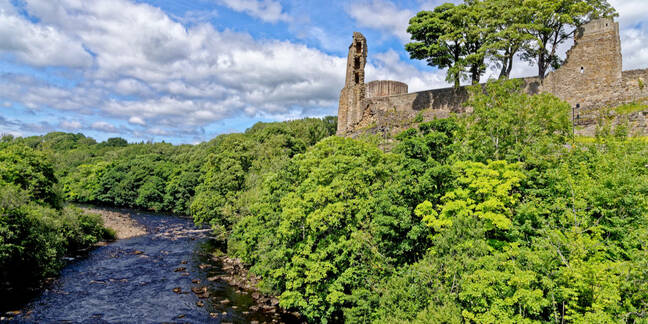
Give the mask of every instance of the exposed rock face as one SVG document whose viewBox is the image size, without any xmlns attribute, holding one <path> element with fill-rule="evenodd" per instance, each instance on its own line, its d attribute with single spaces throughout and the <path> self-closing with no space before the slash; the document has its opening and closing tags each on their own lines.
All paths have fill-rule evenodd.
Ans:
<svg viewBox="0 0 648 324">
<path fill-rule="evenodd" d="M 648 69 L 628 71 L 622 71 L 621 44 L 619 34 L 619 25 L 611 19 L 597 19 L 583 26 L 575 33 L 574 45 L 567 54 L 567 60 L 561 68 L 548 74 L 544 80 L 536 77 L 524 78 L 525 90 L 531 94 L 549 92 L 566 101 L 574 107 L 574 123 L 577 127 L 576 132 L 581 135 L 593 135 L 596 128 L 596 121 L 601 118 L 602 108 L 648 98 Z M 419 114 L 424 120 L 447 117 L 452 113 L 470 113 L 471 109 L 464 105 L 469 96 L 466 87 L 429 90 L 415 93 L 407 93 L 407 84 L 395 81 L 374 81 L 364 84 L 364 67 L 366 63 L 367 47 L 365 38 L 359 33 L 354 33 L 353 42 L 349 50 L 345 88 L 341 92 L 338 116 L 338 136 L 355 136 L 362 133 L 395 133 L 407 128 Z M 646 134 L 646 126 L 641 117 L 632 115 L 630 126 L 630 134 Z"/>
</svg>

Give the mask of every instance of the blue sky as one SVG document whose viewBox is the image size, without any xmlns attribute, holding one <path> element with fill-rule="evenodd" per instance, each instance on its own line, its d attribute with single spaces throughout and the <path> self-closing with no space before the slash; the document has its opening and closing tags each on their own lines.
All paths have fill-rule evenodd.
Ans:
<svg viewBox="0 0 648 324">
<path fill-rule="evenodd" d="M 426 66 L 423 62 L 410 60 L 402 45 L 407 41 L 406 23 L 418 10 L 430 10 L 444 1 L 424 0 L 397 1 L 383 0 L 335 1 L 221 0 L 181 1 L 177 0 L 0 0 L 0 134 L 23 136 L 42 134 L 52 131 L 80 132 L 100 140 L 117 136 L 133 141 L 164 141 L 176 143 L 196 143 L 210 139 L 219 134 L 244 130 L 258 121 L 276 121 L 307 117 L 319 117 L 337 114 L 338 92 L 343 87 L 346 51 L 354 31 L 361 31 L 368 38 L 369 56 L 366 79 L 392 79 L 408 83 L 411 91 L 445 87 L 445 72 Z M 648 14 L 645 0 L 616 0 L 610 2 L 620 11 L 624 69 L 648 68 L 648 25 L 643 23 Z M 534 68 L 520 61 L 512 72 L 516 76 L 534 75 Z"/>
</svg>

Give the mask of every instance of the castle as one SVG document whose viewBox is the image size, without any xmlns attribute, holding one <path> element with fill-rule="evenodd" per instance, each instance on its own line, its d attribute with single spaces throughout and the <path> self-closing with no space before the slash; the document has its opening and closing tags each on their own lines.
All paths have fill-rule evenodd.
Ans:
<svg viewBox="0 0 648 324">
<path fill-rule="evenodd" d="M 525 85 L 525 91 L 531 94 L 549 92 L 569 103 L 574 109 L 573 120 L 577 134 L 591 136 L 595 133 L 599 114 L 603 107 L 614 107 L 624 103 L 648 100 L 648 69 L 623 71 L 619 30 L 619 24 L 612 19 L 597 19 L 578 29 L 574 37 L 574 46 L 568 51 L 565 63 L 558 69 L 549 73 L 543 81 L 537 77 L 522 78 Z M 438 89 L 409 93 L 407 84 L 398 81 L 382 80 L 365 83 L 365 68 L 367 57 L 367 40 L 361 33 L 356 32 L 353 36 L 353 42 L 349 48 L 345 86 L 341 91 L 338 112 L 338 125 L 337 134 L 341 136 L 353 136 L 363 133 L 394 133 L 408 128 L 415 119 L 430 120 L 436 118 L 445 118 L 454 113 L 465 113 L 471 110 L 463 105 L 469 96 L 466 87 Z M 638 111 L 624 116 L 634 134 L 648 134 L 648 111 Z"/>
</svg>

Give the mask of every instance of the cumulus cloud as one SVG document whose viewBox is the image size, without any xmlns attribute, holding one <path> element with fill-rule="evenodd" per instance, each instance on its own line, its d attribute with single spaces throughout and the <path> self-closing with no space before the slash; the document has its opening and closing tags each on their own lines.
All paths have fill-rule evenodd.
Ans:
<svg viewBox="0 0 648 324">
<path fill-rule="evenodd" d="M 119 129 L 110 123 L 102 121 L 98 121 L 100 122 L 95 122 L 91 124 L 91 129 L 98 131 L 110 133 L 117 133 Z"/>
<path fill-rule="evenodd" d="M 143 126 L 147 124 L 146 123 L 141 117 L 135 116 L 131 116 L 128 121 L 129 123 Z"/>
<path fill-rule="evenodd" d="M 242 114 L 250 116 L 284 116 L 290 111 L 300 111 L 299 117 L 307 115 L 312 111 L 327 107 L 331 113 L 337 102 L 337 93 L 343 83 L 345 59 L 328 55 L 318 50 L 286 41 L 257 41 L 248 34 L 216 30 L 208 23 L 187 27 L 172 19 L 158 8 L 125 0 L 98 0 L 93 2 L 28 0 L 23 9 L 54 32 L 78 40 L 94 57 L 93 67 L 81 69 L 85 79 L 73 87 L 62 87 L 23 75 L 3 75 L 0 79 L 0 98 L 22 103 L 25 107 L 36 110 L 45 107 L 120 118 L 134 125 L 166 125 L 177 130 L 207 125 L 221 119 Z M 272 12 L 275 7 L 270 1 L 261 6 Z M 14 12 L 11 19 L 24 19 Z M 43 65 L 54 65 L 57 60 L 53 60 Z"/>
<path fill-rule="evenodd" d="M 258 18 L 266 22 L 275 23 L 281 21 L 287 22 L 291 20 L 290 16 L 284 13 L 282 6 L 278 1 L 268 0 L 221 0 L 220 3 L 225 6 L 237 12 L 243 12 L 253 17 Z"/>
<path fill-rule="evenodd" d="M 91 113 L 91 107 L 95 107 L 100 106 L 107 91 L 98 88 L 82 85 L 76 88 L 64 88 L 47 83 L 30 76 L 15 74 L 4 74 L 0 76 L 0 98 L 20 103 L 30 109 L 37 110 L 48 107 L 60 110 L 73 111 L 85 114 Z"/>
<path fill-rule="evenodd" d="M 19 61 L 25 63 L 35 66 L 50 66 L 83 67 L 89 66 L 92 62 L 91 55 L 86 51 L 78 40 L 63 33 L 51 26 L 45 25 L 37 25 L 15 14 L 15 11 L 10 11 L 6 3 L 0 7 L 0 53 L 9 53 L 14 54 Z"/>
<path fill-rule="evenodd" d="M 624 69 L 629 69 L 648 68 L 648 49 L 645 44 L 648 44 L 648 24 L 645 20 L 648 15 L 648 8 L 644 0 L 610 0 L 610 4 L 618 10 L 619 16 L 618 20 L 620 24 L 622 45 L 623 63 Z"/>
<path fill-rule="evenodd" d="M 373 0 L 369 2 L 355 2 L 349 7 L 348 11 L 349 15 L 357 21 L 360 26 L 371 28 L 383 31 L 394 35 L 404 42 L 410 41 L 410 35 L 406 32 L 410 18 L 414 16 L 416 12 L 410 10 L 398 8 L 394 3 L 386 0 Z"/>
<path fill-rule="evenodd" d="M 189 10 L 185 14 L 181 16 L 173 15 L 174 19 L 184 24 L 197 24 L 204 23 L 219 16 L 217 10 L 193 11 Z"/>
<path fill-rule="evenodd" d="M 618 19 L 623 26 L 629 27 L 633 27 L 638 24 L 645 23 L 645 20 L 648 15 L 648 6 L 646 6 L 646 2 L 643 0 L 609 0 L 609 3 L 616 9 L 619 14 L 619 18 Z"/>
<path fill-rule="evenodd" d="M 2 116 L 0 116 L 0 126 L 15 126 L 18 124 L 15 121 L 9 120 Z"/>
<path fill-rule="evenodd" d="M 621 37 L 622 41 L 623 65 L 624 69 L 633 69 L 648 68 L 648 47 L 645 45 L 648 44 L 648 30 L 645 28 L 630 28 L 622 31 Z"/>
<path fill-rule="evenodd" d="M 71 131 L 80 129 L 83 127 L 82 126 L 81 122 L 73 120 L 72 121 L 64 120 L 59 123 L 59 127 L 60 127 L 63 129 Z"/>
</svg>

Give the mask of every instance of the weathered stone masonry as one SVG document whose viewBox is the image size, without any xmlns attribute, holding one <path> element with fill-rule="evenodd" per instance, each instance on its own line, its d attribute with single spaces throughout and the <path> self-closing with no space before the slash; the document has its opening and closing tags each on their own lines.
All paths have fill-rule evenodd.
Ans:
<svg viewBox="0 0 648 324">
<path fill-rule="evenodd" d="M 367 54 L 367 46 L 366 39 L 362 34 L 355 32 L 353 38 L 353 42 L 350 46 L 348 56 L 345 87 L 341 90 L 338 115 L 338 134 L 341 134 L 339 129 L 352 129 L 362 118 L 362 111 L 358 108 L 358 104 L 365 98 L 365 91 L 364 76 Z"/>
<path fill-rule="evenodd" d="M 619 25 L 611 19 L 600 19 L 588 23 L 578 30 L 574 38 L 575 44 L 567 53 L 567 60 L 561 68 L 548 74 L 544 80 L 534 77 L 521 79 L 526 83 L 526 91 L 530 93 L 549 92 L 571 104 L 576 111 L 577 119 L 574 121 L 580 134 L 592 136 L 596 127 L 596 118 L 601 108 L 648 98 L 648 69 L 628 71 L 622 71 L 621 44 L 619 34 Z M 468 98 L 466 87 L 438 89 L 407 94 L 407 84 L 395 81 L 374 81 L 364 84 L 364 70 L 367 54 L 366 38 L 361 33 L 354 33 L 353 43 L 350 47 L 347 66 L 346 84 L 341 93 L 338 115 L 338 135 L 351 136 L 368 131 L 378 133 L 398 131 L 405 127 L 418 115 L 427 120 L 446 117 L 453 113 L 463 113 L 471 110 L 463 105 Z M 637 112 L 628 117 L 633 123 L 632 128 L 639 133 L 648 134 L 647 112 Z"/>
</svg>

